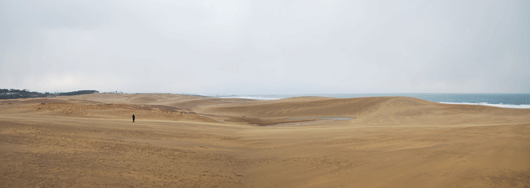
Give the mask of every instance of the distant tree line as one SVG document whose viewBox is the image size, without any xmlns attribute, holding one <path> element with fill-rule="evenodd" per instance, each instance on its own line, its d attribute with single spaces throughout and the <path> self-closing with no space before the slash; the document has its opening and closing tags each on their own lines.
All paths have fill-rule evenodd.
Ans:
<svg viewBox="0 0 530 188">
<path fill-rule="evenodd" d="M 95 90 L 82 90 L 69 92 L 51 93 L 47 92 L 43 93 L 29 91 L 26 89 L 21 90 L 17 89 L 0 89 L 0 99 L 8 99 L 27 98 L 46 97 L 65 96 L 69 96 L 86 94 L 99 93 L 99 91 Z"/>
<path fill-rule="evenodd" d="M 66 96 L 81 95 L 86 94 L 99 93 L 99 91 L 95 90 L 80 90 L 78 91 L 66 92 L 62 93 L 58 93 L 59 96 Z"/>
</svg>

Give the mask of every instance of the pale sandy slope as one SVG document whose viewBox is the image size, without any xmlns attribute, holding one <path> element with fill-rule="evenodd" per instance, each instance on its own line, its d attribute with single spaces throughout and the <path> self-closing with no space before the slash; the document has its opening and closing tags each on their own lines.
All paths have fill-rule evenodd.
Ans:
<svg viewBox="0 0 530 188">
<path fill-rule="evenodd" d="M 320 98 L 296 98 L 273 101 L 258 101 L 235 99 L 222 99 L 164 94 L 95 94 L 49 99 L 0 100 L 0 187 L 293 187 L 530 187 L 530 110 L 518 109 L 505 109 L 490 107 L 440 104 L 412 98 L 394 97 L 342 99 Z M 355 117 L 354 121 L 334 121 L 300 122 L 300 126 L 255 126 L 254 123 L 283 123 L 294 117 Z M 134 125 L 129 118 L 134 113 L 138 118 Z"/>
</svg>

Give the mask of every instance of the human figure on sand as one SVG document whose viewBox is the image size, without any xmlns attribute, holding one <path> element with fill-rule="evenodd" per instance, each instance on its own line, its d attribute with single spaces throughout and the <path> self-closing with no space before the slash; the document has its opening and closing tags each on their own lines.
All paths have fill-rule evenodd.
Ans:
<svg viewBox="0 0 530 188">
<path fill-rule="evenodd" d="M 132 118 L 134 124 L 135 121 L 135 115 L 133 113 Z"/>
</svg>

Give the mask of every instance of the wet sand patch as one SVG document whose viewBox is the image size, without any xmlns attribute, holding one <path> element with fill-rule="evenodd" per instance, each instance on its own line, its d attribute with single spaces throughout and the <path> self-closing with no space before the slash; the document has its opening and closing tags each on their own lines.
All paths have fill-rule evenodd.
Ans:
<svg viewBox="0 0 530 188">
<path fill-rule="evenodd" d="M 352 120 L 356 118 L 350 117 L 298 117 L 296 118 L 286 118 L 289 119 L 312 119 L 329 120 Z"/>
<path fill-rule="evenodd" d="M 290 126 L 304 126 L 317 124 L 335 121 L 339 121 L 352 120 L 356 118 L 350 117 L 298 117 L 296 118 L 285 118 L 288 120 L 310 120 L 308 121 L 295 122 L 281 123 L 273 125 L 265 126 L 267 127 L 271 127 Z"/>
</svg>

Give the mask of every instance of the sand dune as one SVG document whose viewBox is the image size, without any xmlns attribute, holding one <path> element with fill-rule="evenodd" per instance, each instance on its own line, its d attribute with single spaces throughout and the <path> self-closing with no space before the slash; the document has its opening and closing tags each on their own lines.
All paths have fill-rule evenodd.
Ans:
<svg viewBox="0 0 530 188">
<path fill-rule="evenodd" d="M 303 97 L 269 101 L 238 99 L 224 99 L 195 96 L 164 94 L 93 94 L 64 97 L 32 99 L 0 100 L 0 187 L 530 187 L 530 109 L 506 109 L 486 106 L 441 104 L 409 97 L 378 97 L 343 99 L 312 97 Z M 312 119 L 287 119 L 297 117 L 352 117 L 356 119 L 340 121 Z M 138 118 L 136 123 L 130 122 L 132 113 Z"/>
<path fill-rule="evenodd" d="M 347 117 L 356 117 L 355 123 L 361 123 L 365 125 L 406 125 L 415 124 L 419 125 L 458 124 L 464 124 L 468 123 L 477 124 L 506 123 L 511 122 L 530 122 L 529 109 L 506 109 L 486 106 L 456 105 L 442 104 L 409 97 L 368 97 L 366 98 L 336 99 L 322 98 L 324 99 L 313 98 L 303 101 L 298 100 L 292 102 L 288 100 L 284 102 L 244 105 L 212 108 L 205 111 L 207 113 L 229 115 L 234 116 L 243 115 L 247 117 L 272 118 L 315 117 L 321 116 L 328 117 L 334 116 Z"/>
</svg>

